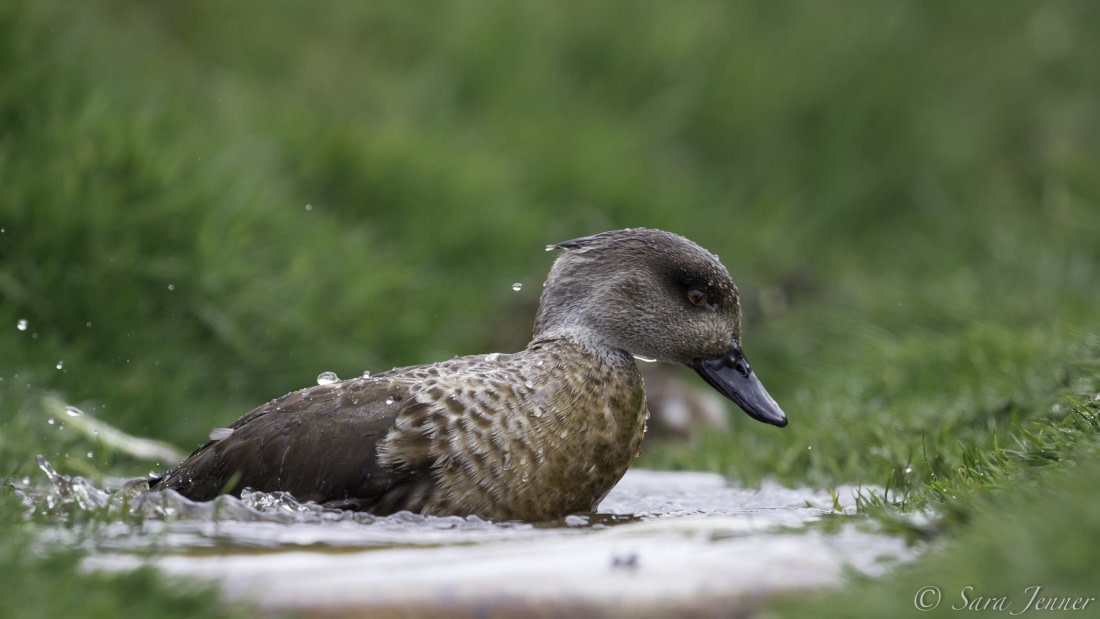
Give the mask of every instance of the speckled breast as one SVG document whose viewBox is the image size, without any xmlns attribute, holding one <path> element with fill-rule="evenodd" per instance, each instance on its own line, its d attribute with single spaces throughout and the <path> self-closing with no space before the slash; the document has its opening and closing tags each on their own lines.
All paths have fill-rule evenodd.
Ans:
<svg viewBox="0 0 1100 619">
<path fill-rule="evenodd" d="M 587 354 L 576 344 L 564 341 L 535 342 L 523 353 L 461 359 L 422 368 L 407 396 L 411 399 L 378 449 L 379 464 L 392 470 L 429 471 L 435 484 L 419 493 L 405 497 L 401 508 L 432 513 L 474 514 L 497 520 L 519 519 L 533 521 L 559 518 L 572 513 L 593 510 L 636 458 L 644 432 L 647 413 L 642 379 L 632 358 L 625 354 L 606 357 Z"/>
</svg>

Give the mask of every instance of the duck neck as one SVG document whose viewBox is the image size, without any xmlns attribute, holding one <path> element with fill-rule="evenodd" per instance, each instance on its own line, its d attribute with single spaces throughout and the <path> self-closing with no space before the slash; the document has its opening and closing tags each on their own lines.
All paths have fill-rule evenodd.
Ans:
<svg viewBox="0 0 1100 619">
<path fill-rule="evenodd" d="M 602 363 L 617 369 L 638 371 L 634 357 L 626 350 L 608 345 L 600 338 L 588 330 L 577 328 L 564 328 L 551 330 L 536 335 L 527 348 L 529 351 L 550 350 L 557 348 L 564 348 L 579 349 L 583 354 L 597 359 Z"/>
</svg>

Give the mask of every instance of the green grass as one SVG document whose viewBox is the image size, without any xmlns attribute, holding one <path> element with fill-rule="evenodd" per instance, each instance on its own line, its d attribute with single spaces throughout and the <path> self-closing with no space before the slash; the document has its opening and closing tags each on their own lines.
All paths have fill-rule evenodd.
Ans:
<svg viewBox="0 0 1100 619">
<path fill-rule="evenodd" d="M 1095 548 L 1096 510 L 1089 502 L 1095 433 L 1073 410 L 1092 412 L 1100 371 L 1100 128 L 1097 122 L 1100 7 L 1082 2 L 923 3 L 728 3 L 584 2 L 338 3 L 321 10 L 307 3 L 74 3 L 16 0 L 0 7 L 0 478 L 34 477 L 37 452 L 71 475 L 136 474 L 171 463 L 138 462 L 49 421 L 54 396 L 131 433 L 171 442 L 184 451 L 258 403 L 311 383 L 322 370 L 346 376 L 462 354 L 522 348 L 551 256 L 545 244 L 613 228 L 645 225 L 680 232 L 719 254 L 744 292 L 746 353 L 792 423 L 779 431 L 731 411 L 732 432 L 703 436 L 694 446 L 656 445 L 641 462 L 648 466 L 714 470 L 750 483 L 770 476 L 789 484 L 889 486 L 905 504 L 868 507 L 878 522 L 889 523 L 899 508 L 937 513 L 937 554 L 890 580 L 861 582 L 825 602 L 840 610 L 874 597 L 889 614 L 911 609 L 911 586 L 932 573 L 951 580 L 988 569 L 978 585 L 1008 589 L 1034 579 L 1073 589 L 1098 572 L 1076 554 L 1061 563 L 1060 547 Z M 107 578 L 78 573 L 71 555 L 41 559 L 27 553 L 18 509 L 5 496 L 0 576 L 27 592 L 20 614 L 49 616 L 56 590 L 81 591 L 175 607 L 175 599 L 148 574 Z M 1078 524 L 1033 532 L 1043 521 Z M 783 606 L 776 612 L 809 615 L 807 607 Z"/>
<path fill-rule="evenodd" d="M 918 562 L 898 568 L 881 580 L 856 577 L 848 588 L 812 596 L 768 601 L 770 611 L 789 617 L 843 616 L 847 617 L 956 616 L 961 612 L 974 612 L 988 602 L 986 613 L 998 608 L 1018 616 L 1042 615 L 1031 597 L 1069 599 L 1079 609 L 1062 611 L 1082 618 L 1100 616 L 1094 549 L 1100 544 L 1100 509 L 1090 489 L 1100 469 L 1100 401 L 1094 400 L 1084 406 L 1076 406 L 1066 425 L 1049 425 L 1030 436 L 1018 450 L 977 458 L 958 470 L 955 480 L 934 484 L 934 492 L 944 495 L 933 503 L 946 514 L 939 522 L 956 522 L 948 541 L 936 544 Z M 917 598 L 925 587 L 936 587 L 936 592 Z M 917 609 L 917 604 L 938 604 L 933 610 Z"/>
</svg>

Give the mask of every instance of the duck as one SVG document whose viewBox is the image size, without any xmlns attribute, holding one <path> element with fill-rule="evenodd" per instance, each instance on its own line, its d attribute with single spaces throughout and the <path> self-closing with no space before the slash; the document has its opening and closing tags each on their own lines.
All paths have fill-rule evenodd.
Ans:
<svg viewBox="0 0 1100 619">
<path fill-rule="evenodd" d="M 593 512 L 638 456 L 649 416 L 639 359 L 689 366 L 711 387 L 760 422 L 784 428 L 788 418 L 757 377 L 746 358 L 741 343 L 741 308 L 738 289 L 718 257 L 683 236 L 651 228 L 626 228 L 547 245 L 547 251 L 559 251 L 542 290 L 530 343 L 521 352 L 473 355 L 313 386 L 276 398 L 210 434 L 210 439 L 170 471 L 150 478 L 150 490 L 172 490 L 196 502 L 249 490 L 280 492 L 329 508 L 361 511 L 383 516 L 405 511 L 434 516 L 474 516 L 493 521 L 552 521 L 572 514 Z"/>
</svg>

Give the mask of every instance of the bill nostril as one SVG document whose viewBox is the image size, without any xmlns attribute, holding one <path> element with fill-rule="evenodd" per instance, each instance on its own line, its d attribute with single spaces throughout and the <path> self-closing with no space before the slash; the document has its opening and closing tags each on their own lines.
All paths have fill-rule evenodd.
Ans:
<svg viewBox="0 0 1100 619">
<path fill-rule="evenodd" d="M 743 376 L 747 378 L 750 374 L 752 370 L 750 365 L 744 357 L 741 357 L 734 360 L 733 367 Z"/>
</svg>

